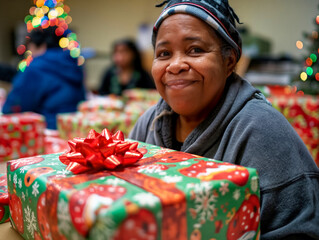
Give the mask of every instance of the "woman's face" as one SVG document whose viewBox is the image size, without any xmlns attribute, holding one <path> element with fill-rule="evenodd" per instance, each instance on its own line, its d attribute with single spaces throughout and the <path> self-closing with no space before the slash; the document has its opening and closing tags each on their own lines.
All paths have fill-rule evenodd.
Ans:
<svg viewBox="0 0 319 240">
<path fill-rule="evenodd" d="M 175 14 L 165 19 L 159 29 L 155 46 L 155 54 L 152 69 L 152 74 L 157 88 L 160 94 L 173 110 L 182 116 L 199 119 L 204 119 L 207 115 L 215 106 L 222 95 L 227 77 L 230 75 L 236 63 L 234 52 L 230 58 L 223 59 L 220 47 L 221 43 L 212 28 L 202 21 L 195 17 L 185 14 Z"/>
<path fill-rule="evenodd" d="M 131 49 L 124 44 L 118 44 L 117 46 L 116 44 L 113 54 L 113 61 L 117 67 L 124 68 L 130 67 L 132 66 L 133 60 L 134 55 Z"/>
</svg>

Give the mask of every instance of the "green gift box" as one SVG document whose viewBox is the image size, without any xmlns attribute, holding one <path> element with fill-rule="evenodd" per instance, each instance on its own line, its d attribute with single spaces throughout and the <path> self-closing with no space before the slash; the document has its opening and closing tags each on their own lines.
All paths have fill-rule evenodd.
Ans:
<svg viewBox="0 0 319 240">
<path fill-rule="evenodd" d="M 259 221 L 260 213 L 258 176 L 256 170 L 159 147 L 139 142 L 138 148 L 145 156 L 136 163 L 126 168 L 119 168 L 114 170 L 80 174 L 76 175 L 66 170 L 66 166 L 59 161 L 59 154 L 53 154 L 15 160 L 7 162 L 10 217 L 13 227 L 26 239 L 137 239 L 236 239 L 242 238 L 249 239 L 258 239 L 259 233 Z"/>
</svg>

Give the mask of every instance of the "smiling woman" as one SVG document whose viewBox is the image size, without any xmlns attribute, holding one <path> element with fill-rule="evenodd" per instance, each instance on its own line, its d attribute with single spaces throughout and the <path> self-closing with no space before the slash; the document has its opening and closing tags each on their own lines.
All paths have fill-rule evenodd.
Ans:
<svg viewBox="0 0 319 240">
<path fill-rule="evenodd" d="M 155 53 L 152 70 L 152 74 L 157 88 L 162 98 L 157 105 L 148 110 L 138 121 L 129 137 L 140 141 L 241 165 L 257 169 L 260 177 L 261 201 L 261 239 L 319 239 L 319 206 L 318 201 L 319 171 L 304 144 L 286 119 L 268 103 L 262 94 L 234 72 L 237 62 L 241 55 L 241 40 L 235 22 L 240 21 L 226 0 L 170 0 L 155 23 L 152 37 Z"/>
<path fill-rule="evenodd" d="M 233 50 L 230 57 L 223 59 L 221 52 L 221 40 L 213 30 L 205 23 L 201 20 L 193 16 L 185 14 L 175 14 L 163 22 L 158 32 L 155 48 L 155 58 L 153 64 L 152 71 L 157 89 L 165 101 L 179 114 L 181 123 L 193 122 L 197 125 L 206 118 L 213 109 L 222 95 L 225 85 L 227 77 L 232 73 L 236 62 L 236 56 Z M 181 139 L 177 138 L 180 141 L 184 141 L 189 132 L 185 134 L 181 133 L 176 136 L 184 135 Z M 176 131 L 184 130 L 183 126 Z M 180 28 L 183 24 L 188 27 Z M 203 96 L 199 98 L 194 98 L 194 96 Z"/>
</svg>

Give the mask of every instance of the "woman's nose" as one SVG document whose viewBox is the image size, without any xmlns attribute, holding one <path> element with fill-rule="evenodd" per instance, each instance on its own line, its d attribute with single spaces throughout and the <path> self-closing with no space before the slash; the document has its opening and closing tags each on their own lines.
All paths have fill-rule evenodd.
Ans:
<svg viewBox="0 0 319 240">
<path fill-rule="evenodd" d="M 183 71 L 185 71 L 189 70 L 190 67 L 188 63 L 186 62 L 184 57 L 180 56 L 175 56 L 173 57 L 172 57 L 170 62 L 166 69 L 166 71 L 173 74 L 177 74 Z"/>
</svg>

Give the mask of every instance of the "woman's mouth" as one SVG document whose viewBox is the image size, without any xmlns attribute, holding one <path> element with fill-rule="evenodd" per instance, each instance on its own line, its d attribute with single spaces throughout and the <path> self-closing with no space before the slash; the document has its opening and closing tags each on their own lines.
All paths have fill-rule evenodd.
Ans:
<svg viewBox="0 0 319 240">
<path fill-rule="evenodd" d="M 166 87 L 173 89 L 182 89 L 187 87 L 193 84 L 198 81 L 188 80 L 170 80 L 165 83 Z"/>
</svg>

